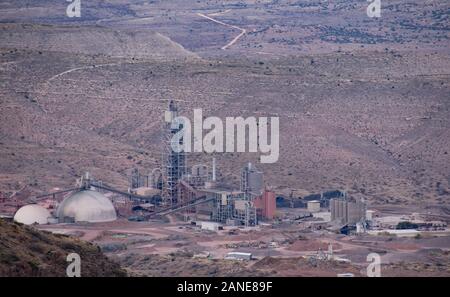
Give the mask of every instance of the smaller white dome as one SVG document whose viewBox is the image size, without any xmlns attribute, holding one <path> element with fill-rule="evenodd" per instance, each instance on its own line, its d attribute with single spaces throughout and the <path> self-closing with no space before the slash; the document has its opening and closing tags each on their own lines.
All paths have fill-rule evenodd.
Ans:
<svg viewBox="0 0 450 297">
<path fill-rule="evenodd" d="M 15 213 L 14 217 L 14 221 L 28 225 L 35 224 L 46 224 L 48 223 L 48 219 L 52 217 L 49 211 L 45 208 L 39 205 L 35 204 L 29 204 L 31 205 L 26 205 L 22 207 Z"/>
</svg>

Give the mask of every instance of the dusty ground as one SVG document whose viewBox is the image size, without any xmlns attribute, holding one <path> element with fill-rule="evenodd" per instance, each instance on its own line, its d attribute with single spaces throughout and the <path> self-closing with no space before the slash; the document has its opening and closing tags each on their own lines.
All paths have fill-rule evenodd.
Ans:
<svg viewBox="0 0 450 297">
<path fill-rule="evenodd" d="M 410 275 L 419 275 L 419 267 L 426 267 L 427 275 L 448 276 L 450 272 L 448 254 L 450 246 L 450 236 L 436 237 L 431 233 L 419 239 L 376 236 L 345 236 L 323 231 L 317 232 L 302 230 L 295 226 L 278 228 L 267 226 L 254 229 L 238 229 L 237 235 L 229 235 L 229 227 L 217 232 L 203 231 L 192 225 L 179 222 L 170 223 L 148 222 L 130 222 L 122 220 L 113 223 L 80 225 L 53 225 L 39 227 L 46 230 L 72 235 L 99 245 L 108 256 L 117 261 L 133 275 L 146 275 L 181 276 L 188 272 L 206 276 L 237 276 L 260 275 L 297 276 L 334 276 L 338 273 L 350 272 L 363 277 L 368 263 L 366 258 L 369 253 L 375 252 L 380 254 L 383 268 L 387 276 Z M 238 262 L 222 259 L 231 251 L 251 252 L 255 259 L 251 261 Z M 336 261 L 327 261 L 313 260 L 321 251 L 326 252 L 331 243 Z M 339 262 L 339 258 L 348 259 L 351 263 Z"/>
</svg>

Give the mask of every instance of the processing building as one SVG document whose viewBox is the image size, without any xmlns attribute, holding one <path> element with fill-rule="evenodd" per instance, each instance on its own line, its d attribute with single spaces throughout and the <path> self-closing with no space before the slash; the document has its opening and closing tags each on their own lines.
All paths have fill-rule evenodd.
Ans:
<svg viewBox="0 0 450 297">
<path fill-rule="evenodd" d="M 335 198 L 330 200 L 331 220 L 333 221 L 337 221 L 344 224 L 355 224 L 361 222 L 365 220 L 367 207 L 365 202 L 360 199 L 353 198 Z"/>
<path fill-rule="evenodd" d="M 256 168 L 252 163 L 248 163 L 242 170 L 241 175 L 241 191 L 251 198 L 262 195 L 263 189 L 263 173 Z"/>
<path fill-rule="evenodd" d="M 254 198 L 253 201 L 254 207 L 256 208 L 257 216 L 259 220 L 273 220 L 276 214 L 276 197 L 274 192 L 266 189 L 261 196 Z"/>
<path fill-rule="evenodd" d="M 312 200 L 307 202 L 307 210 L 311 212 L 320 212 L 320 208 L 321 206 L 320 201 L 316 200 Z"/>
<path fill-rule="evenodd" d="M 200 192 L 207 197 L 206 198 L 211 200 L 210 208 L 211 214 L 211 220 L 220 223 L 230 225 L 240 225 L 251 226 L 257 224 L 257 216 L 256 211 L 251 200 L 247 199 L 244 192 L 238 191 L 219 189 L 204 189 Z"/>
</svg>

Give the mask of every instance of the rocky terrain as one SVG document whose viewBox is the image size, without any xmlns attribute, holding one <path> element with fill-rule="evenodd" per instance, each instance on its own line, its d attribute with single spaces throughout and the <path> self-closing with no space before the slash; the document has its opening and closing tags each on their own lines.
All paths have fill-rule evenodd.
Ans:
<svg viewBox="0 0 450 297">
<path fill-rule="evenodd" d="M 381 273 L 386 276 L 392 276 L 409 277 L 413 276 L 428 277 L 433 277 L 447 275 L 450 273 L 450 255 L 448 251 L 437 250 L 433 250 L 427 252 L 424 256 L 424 262 L 409 262 L 405 261 L 398 263 L 386 265 L 382 267 Z"/>
<path fill-rule="evenodd" d="M 340 262 L 308 259 L 301 257 L 272 257 L 268 256 L 261 259 L 248 262 L 201 258 L 193 258 L 190 252 L 178 252 L 167 255 L 146 255 L 130 254 L 120 257 L 112 257 L 118 262 L 133 276 L 166 276 L 170 277 L 195 275 L 202 277 L 246 277 L 250 276 L 303 277 L 333 277 L 341 273 L 350 273 L 361 278 L 366 276 L 366 266 Z M 419 262 L 403 261 L 396 263 L 382 264 L 380 273 L 385 277 L 441 277 L 450 275 L 448 251 L 437 250 L 426 252 L 425 259 Z"/>
<path fill-rule="evenodd" d="M 33 227 L 28 227 L 21 224 L 13 223 L 0 219 L 0 276 L 29 277 L 40 277 L 44 276 L 59 277 L 66 277 L 66 269 L 69 264 L 66 260 L 67 255 L 71 253 L 76 253 L 80 255 L 81 261 L 81 276 L 86 277 L 100 276 L 107 277 L 122 277 L 127 275 L 125 271 L 118 265 L 103 255 L 99 248 L 93 244 L 63 235 L 57 235 L 47 232 L 38 230 Z"/>
<path fill-rule="evenodd" d="M 90 224 L 40 225 L 39 229 L 72 236 L 84 241 L 89 241 L 100 247 L 103 253 L 126 270 L 129 276 L 203 276 L 207 277 L 226 276 L 319 276 L 334 277 L 341 273 L 351 273 L 357 276 L 366 277 L 369 263 L 367 257 L 371 252 L 380 254 L 382 276 L 437 276 L 441 277 L 450 275 L 449 264 L 449 236 L 441 231 L 424 232 L 420 236 L 402 237 L 385 234 L 376 236 L 365 234 L 350 236 L 325 231 L 315 232 L 295 224 L 276 225 L 237 229 L 227 226 L 217 232 L 203 230 L 189 223 L 178 220 L 145 222 L 132 222 L 122 219 L 113 222 Z M 229 252 L 244 252 L 252 254 L 252 260 L 240 261 L 225 259 Z M 329 249 L 333 251 L 330 257 Z"/>
<path fill-rule="evenodd" d="M 315 263 L 303 258 L 280 258 L 266 257 L 260 260 L 256 260 L 250 263 L 240 261 L 236 261 L 212 259 L 193 259 L 191 254 L 174 254 L 169 256 L 151 255 L 130 255 L 118 261 L 124 266 L 131 275 L 140 276 L 159 276 L 172 277 L 176 276 L 187 277 L 193 275 L 201 277 L 253 277 L 276 276 L 325 276 L 334 277 L 338 273 L 353 273 L 359 276 L 359 269 L 355 266 L 334 262 L 319 261 Z"/>
</svg>

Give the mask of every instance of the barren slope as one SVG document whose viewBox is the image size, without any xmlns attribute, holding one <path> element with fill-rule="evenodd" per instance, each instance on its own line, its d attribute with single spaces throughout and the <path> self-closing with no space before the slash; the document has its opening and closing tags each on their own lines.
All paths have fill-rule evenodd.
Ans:
<svg viewBox="0 0 450 297">
<path fill-rule="evenodd" d="M 71 253 L 79 253 L 81 260 L 81 275 L 84 277 L 102 277 L 126 276 L 126 272 L 120 268 L 120 266 L 107 258 L 101 253 L 99 248 L 89 243 L 65 236 L 61 235 L 56 235 L 30 227 L 15 223 L 9 223 L 0 218 L 0 276 L 4 277 L 8 276 L 21 277 L 25 276 L 30 277 L 40 276 L 53 277 L 65 277 L 68 264 L 66 260 L 67 255 Z"/>
<path fill-rule="evenodd" d="M 64 6 L 53 1 L 32 2 L 24 1 L 1 3 L 0 8 L 3 22 L 0 32 L 1 59 L 0 64 L 1 119 L 0 132 L 0 191 L 11 192 L 28 184 L 32 192 L 47 191 L 54 187 L 67 187 L 86 170 L 108 183 L 126 189 L 129 170 L 135 166 L 148 171 L 159 164 L 162 149 L 159 135 L 163 112 L 169 99 L 178 100 L 183 114 L 191 118 L 193 108 L 203 108 L 205 116 L 279 116 L 281 124 L 280 162 L 270 165 L 259 165 L 258 154 L 226 154 L 217 156 L 222 179 L 238 185 L 239 168 L 250 160 L 265 171 L 267 183 L 280 193 L 288 195 L 291 189 L 303 189 L 310 192 L 338 189 L 360 194 L 378 203 L 412 203 L 447 205 L 450 181 L 449 132 L 449 69 L 447 1 L 394 1 L 385 7 L 383 19 L 367 19 L 364 3 L 346 0 L 332 2 L 252 1 L 211 1 L 207 3 L 181 0 L 168 2 L 116 1 L 107 3 L 94 1 L 85 4 L 83 17 L 77 20 L 64 17 Z M 247 33 L 229 48 L 220 50 L 239 33 L 233 26 L 245 29 Z M 212 156 L 194 155 L 188 162 L 210 162 Z M 201 17 L 197 13 L 213 16 L 218 22 Z M 28 22 L 33 24 L 12 24 L 7 21 Z M 202 60 L 184 47 L 202 55 Z"/>
<path fill-rule="evenodd" d="M 2 157 L 3 186 L 7 191 L 30 180 L 38 181 L 40 190 L 72 184 L 75 177 L 87 169 L 107 182 L 126 187 L 127 169 L 137 166 L 150 171 L 159 161 L 161 150 L 159 131 L 164 109 L 169 98 L 177 99 L 184 115 L 192 117 L 193 108 L 203 108 L 205 116 L 281 116 L 281 153 L 279 163 L 258 166 L 265 171 L 268 183 L 284 193 L 299 187 L 312 192 L 338 188 L 360 193 L 379 202 L 431 201 L 448 193 L 448 137 L 448 76 L 445 72 L 449 63 L 447 56 L 429 55 L 422 58 L 414 54 L 397 55 L 381 52 L 300 57 L 287 60 L 267 60 L 259 62 L 249 60 L 216 62 L 164 63 L 78 55 L 68 58 L 62 53 L 26 51 L 4 51 L 2 75 L 5 79 L 3 90 Z M 236 182 L 239 168 L 249 160 L 259 163 L 257 154 L 225 154 L 217 157 L 222 175 Z M 195 156 L 189 162 L 210 161 L 208 156 Z M 54 77 L 73 67 L 83 68 Z M 87 68 L 92 63 L 105 66 Z M 354 69 L 365 69 L 355 76 Z"/>
</svg>

